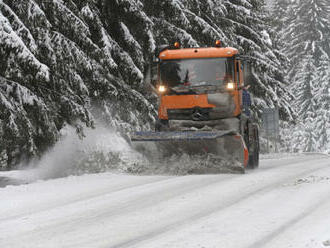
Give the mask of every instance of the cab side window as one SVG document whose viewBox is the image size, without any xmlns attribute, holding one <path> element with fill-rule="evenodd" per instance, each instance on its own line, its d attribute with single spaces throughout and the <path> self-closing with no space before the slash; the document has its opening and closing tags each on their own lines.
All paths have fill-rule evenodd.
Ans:
<svg viewBox="0 0 330 248">
<path fill-rule="evenodd" d="M 240 73 L 240 64 L 238 60 L 236 63 L 236 72 L 237 84 L 240 85 L 241 84 Z"/>
</svg>

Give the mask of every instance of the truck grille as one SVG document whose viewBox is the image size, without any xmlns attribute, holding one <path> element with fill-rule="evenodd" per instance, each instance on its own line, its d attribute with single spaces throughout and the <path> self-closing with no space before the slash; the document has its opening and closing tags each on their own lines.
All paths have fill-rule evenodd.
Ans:
<svg viewBox="0 0 330 248">
<path fill-rule="evenodd" d="M 186 109 L 169 109 L 167 110 L 168 118 L 171 120 L 188 120 L 205 121 L 210 120 L 210 113 L 212 109 L 213 108 L 200 108 L 196 107 L 198 108 Z"/>
</svg>

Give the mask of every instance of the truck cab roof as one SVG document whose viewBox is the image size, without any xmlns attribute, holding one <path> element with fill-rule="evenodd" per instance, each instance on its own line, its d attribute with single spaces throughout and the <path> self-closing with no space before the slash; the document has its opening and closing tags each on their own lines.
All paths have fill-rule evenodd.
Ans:
<svg viewBox="0 0 330 248">
<path fill-rule="evenodd" d="M 206 58 L 217 58 L 231 57 L 237 54 L 238 54 L 238 50 L 234 48 L 230 47 L 209 47 L 207 48 L 189 48 L 171 49 L 167 49 L 162 51 L 159 55 L 159 59 L 163 60 L 182 59 Z"/>
</svg>

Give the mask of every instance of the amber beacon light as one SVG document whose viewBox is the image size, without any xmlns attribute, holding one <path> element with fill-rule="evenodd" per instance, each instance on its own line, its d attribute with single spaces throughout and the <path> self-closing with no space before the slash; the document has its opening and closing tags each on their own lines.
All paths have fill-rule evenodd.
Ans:
<svg viewBox="0 0 330 248">
<path fill-rule="evenodd" d="M 221 47 L 221 41 L 220 40 L 216 40 L 215 45 L 217 47 Z"/>
<path fill-rule="evenodd" d="M 180 43 L 179 42 L 175 42 L 174 45 L 174 47 L 178 49 L 179 47 L 180 49 Z"/>
</svg>

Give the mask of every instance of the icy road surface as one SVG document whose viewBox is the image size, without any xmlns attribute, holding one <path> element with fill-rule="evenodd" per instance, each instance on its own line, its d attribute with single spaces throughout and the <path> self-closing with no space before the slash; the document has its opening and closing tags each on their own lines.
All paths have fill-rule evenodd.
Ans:
<svg viewBox="0 0 330 248">
<path fill-rule="evenodd" d="M 304 155 L 281 159 L 263 159 L 258 170 L 248 172 L 244 175 L 229 175 L 155 176 L 137 176 L 107 173 L 40 181 L 26 185 L 0 187 L 0 248 L 43 247 L 93 247 L 118 248 L 122 247 L 147 248 L 172 247 L 193 248 L 231 248 L 243 248 L 330 247 L 330 158 L 319 155 Z"/>
</svg>

